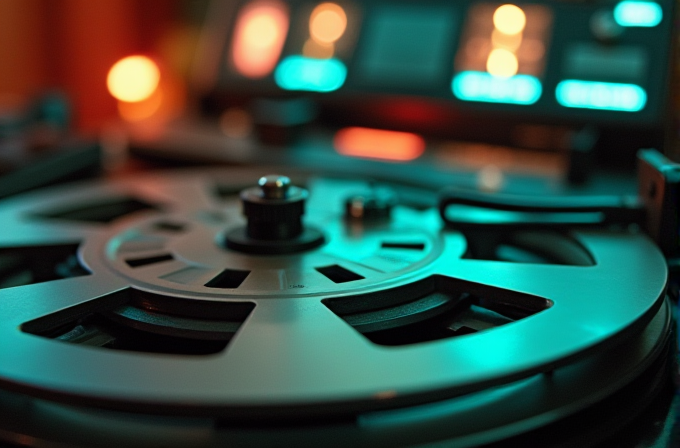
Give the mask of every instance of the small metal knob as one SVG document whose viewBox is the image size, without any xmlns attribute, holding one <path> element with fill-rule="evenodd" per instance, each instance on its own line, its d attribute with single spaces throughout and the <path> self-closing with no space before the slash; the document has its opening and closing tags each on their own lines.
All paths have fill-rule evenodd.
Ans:
<svg viewBox="0 0 680 448">
<path fill-rule="evenodd" d="M 267 199 L 284 199 L 287 197 L 289 189 L 291 185 L 291 180 L 286 176 L 274 174 L 264 176 L 259 179 L 258 184 L 262 192 L 263 197 Z"/>
<path fill-rule="evenodd" d="M 347 197 L 345 201 L 345 218 L 354 221 L 371 222 L 389 220 L 391 215 L 392 208 L 397 204 L 397 198 L 393 191 L 384 188 L 375 188 L 370 191 L 364 193 L 360 193 Z"/>
</svg>

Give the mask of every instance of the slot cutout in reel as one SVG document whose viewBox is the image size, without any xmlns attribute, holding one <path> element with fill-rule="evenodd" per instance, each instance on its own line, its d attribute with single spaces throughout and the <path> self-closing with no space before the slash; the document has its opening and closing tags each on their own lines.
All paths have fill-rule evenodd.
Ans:
<svg viewBox="0 0 680 448">
<path fill-rule="evenodd" d="M 128 288 L 96 299 L 85 306 L 62 311 L 22 324 L 22 330 L 28 333 L 67 343 L 116 350 L 183 355 L 205 355 L 221 352 L 256 305 L 246 302 L 220 302 L 195 305 L 190 308 L 178 299 Z"/>
<path fill-rule="evenodd" d="M 82 276 L 91 274 L 80 261 L 77 255 L 79 243 L 71 244 L 45 245 L 0 248 L 0 289 L 46 282 L 61 279 Z"/>
<path fill-rule="evenodd" d="M 565 232 L 535 229 L 531 230 L 484 229 L 474 230 L 466 229 L 464 233 L 468 243 L 468 249 L 464 257 L 470 259 L 502 261 L 506 262 L 580 266 L 593 266 L 595 261 L 591 253 L 572 236 Z"/>
<path fill-rule="evenodd" d="M 325 300 L 324 304 L 354 328 L 377 345 L 400 346 L 460 336 L 488 330 L 520 320 L 550 308 L 553 302 L 542 298 L 477 284 L 472 284 L 447 277 L 435 276 L 407 286 L 365 295 Z"/>
</svg>

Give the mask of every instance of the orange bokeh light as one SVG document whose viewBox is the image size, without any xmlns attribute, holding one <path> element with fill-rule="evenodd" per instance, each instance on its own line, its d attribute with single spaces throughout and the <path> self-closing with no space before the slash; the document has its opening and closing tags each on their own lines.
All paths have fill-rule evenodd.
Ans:
<svg viewBox="0 0 680 448">
<path fill-rule="evenodd" d="M 240 11 L 235 28 L 232 51 L 233 62 L 237 71 L 244 76 L 251 78 L 261 78 L 271 73 L 279 59 L 287 34 L 289 23 L 289 16 L 287 7 L 284 3 L 274 0 L 262 0 L 250 3 Z"/>
<path fill-rule="evenodd" d="M 183 81 L 180 77 L 167 70 L 163 70 L 163 76 L 157 87 L 151 95 L 143 100 L 134 102 L 118 101 L 117 105 L 120 118 L 129 123 L 139 123 L 144 122 L 146 126 L 151 123 L 155 123 L 159 124 L 175 118 L 181 114 L 185 107 L 186 103 L 186 93 Z"/>
<path fill-rule="evenodd" d="M 321 3 L 313 11 L 310 17 L 310 36 L 316 41 L 320 43 L 330 44 L 338 40 L 344 34 L 347 24 L 347 17 L 345 12 L 342 7 L 334 3 Z"/>
<path fill-rule="evenodd" d="M 136 55 L 123 58 L 114 64 L 107 74 L 107 86 L 110 94 L 120 101 L 133 102 L 137 102 L 145 100 L 153 95 L 159 85 L 160 77 L 160 71 L 156 63 L 148 57 Z"/>
<path fill-rule="evenodd" d="M 368 158 L 397 161 L 407 161 L 415 159 L 425 151 L 425 141 L 421 136 L 412 133 L 357 127 L 348 127 L 340 130 L 334 135 L 334 147 L 341 154 L 350 156 Z"/>
</svg>

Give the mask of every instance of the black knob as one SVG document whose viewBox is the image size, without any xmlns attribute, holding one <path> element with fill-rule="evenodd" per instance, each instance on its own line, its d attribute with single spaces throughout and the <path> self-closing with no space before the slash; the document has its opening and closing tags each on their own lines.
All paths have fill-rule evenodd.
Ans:
<svg viewBox="0 0 680 448">
<path fill-rule="evenodd" d="M 268 175 L 260 178 L 257 187 L 250 188 L 241 192 L 241 197 L 243 208 L 243 212 L 247 219 L 246 234 L 249 238 L 260 240 L 270 240 L 277 241 L 293 239 L 303 234 L 302 216 L 304 212 L 304 205 L 308 195 L 307 190 L 292 185 L 288 177 L 280 175 Z"/>
<path fill-rule="evenodd" d="M 280 175 L 268 175 L 259 179 L 258 186 L 241 191 L 240 197 L 242 201 L 243 213 L 247 219 L 247 226 L 229 229 L 224 235 L 222 244 L 228 249 L 256 255 L 279 255 L 299 253 L 317 248 L 325 242 L 323 234 L 318 230 L 309 226 L 303 226 L 301 217 L 304 213 L 305 200 L 309 197 L 307 190 L 292 185 L 288 177 Z"/>
</svg>

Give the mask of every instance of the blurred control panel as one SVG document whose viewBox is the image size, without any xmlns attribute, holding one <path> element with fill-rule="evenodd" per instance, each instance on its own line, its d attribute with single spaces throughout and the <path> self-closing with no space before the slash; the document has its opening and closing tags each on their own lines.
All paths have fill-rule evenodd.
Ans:
<svg viewBox="0 0 680 448">
<path fill-rule="evenodd" d="M 385 1 L 381 0 L 320 2 L 306 1 L 252 0 L 235 3 L 217 2 L 212 19 L 213 58 L 213 91 L 238 97 L 311 96 L 324 105 L 345 104 L 361 105 L 392 98 L 411 98 L 462 114 L 485 114 L 564 123 L 597 123 L 653 127 L 661 124 L 668 106 L 674 11 L 672 0 L 570 1 L 549 1 L 525 3 L 503 3 L 484 1 Z"/>
</svg>

